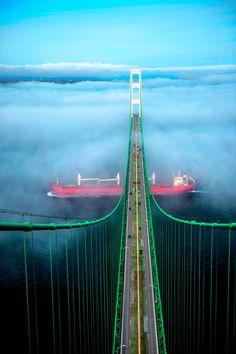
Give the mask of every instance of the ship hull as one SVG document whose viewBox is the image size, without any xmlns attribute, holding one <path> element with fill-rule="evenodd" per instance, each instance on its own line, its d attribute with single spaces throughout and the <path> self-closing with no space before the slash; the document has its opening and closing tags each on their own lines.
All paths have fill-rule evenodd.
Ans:
<svg viewBox="0 0 236 354">
<path fill-rule="evenodd" d="M 117 196 L 121 195 L 122 191 L 122 186 L 110 186 L 105 187 L 93 186 L 88 186 L 84 185 L 82 186 L 72 185 L 68 185 L 52 184 L 51 186 L 52 188 L 51 193 L 53 196 L 66 197 L 79 197 L 100 196 Z"/>
<path fill-rule="evenodd" d="M 72 185 L 52 184 L 51 187 L 51 192 L 48 193 L 49 196 L 60 197 L 94 197 L 117 196 L 121 195 L 122 191 L 122 186 L 108 186 L 104 187 L 96 186 L 88 186 L 84 185 L 80 186 L 76 185 Z M 151 189 L 154 195 L 173 195 L 180 194 L 193 191 L 195 190 L 195 184 L 184 186 L 174 186 L 170 184 L 158 184 L 152 186 Z"/>
<path fill-rule="evenodd" d="M 188 192 L 194 191 L 195 189 L 195 184 L 188 185 L 184 186 L 174 186 L 170 184 L 158 184 L 151 187 L 153 195 L 171 195 L 182 194 Z"/>
</svg>

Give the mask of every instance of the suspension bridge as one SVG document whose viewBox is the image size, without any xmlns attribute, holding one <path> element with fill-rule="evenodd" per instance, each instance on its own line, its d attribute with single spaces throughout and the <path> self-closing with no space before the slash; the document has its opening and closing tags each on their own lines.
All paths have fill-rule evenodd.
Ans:
<svg viewBox="0 0 236 354">
<path fill-rule="evenodd" d="M 0 232 L 1 250 L 1 268 L 8 276 L 2 277 L 3 289 L 2 304 L 3 342 L 8 354 L 15 352 L 15 348 L 24 353 L 129 353 L 133 354 L 150 353 L 232 353 L 235 349 L 236 315 L 236 263 L 235 258 L 236 244 L 235 237 L 236 223 L 212 222 L 175 217 L 163 210 L 152 193 L 147 173 L 142 114 L 142 84 L 141 71 L 135 69 L 131 71 L 130 90 L 130 128 L 125 182 L 122 195 L 113 210 L 102 218 L 83 221 L 68 219 L 62 222 L 45 222 L 45 216 L 1 212 Z"/>
</svg>

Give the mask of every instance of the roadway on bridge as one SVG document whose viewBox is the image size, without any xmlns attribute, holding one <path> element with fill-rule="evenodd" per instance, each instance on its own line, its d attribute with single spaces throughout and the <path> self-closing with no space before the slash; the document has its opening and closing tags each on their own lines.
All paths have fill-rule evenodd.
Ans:
<svg viewBox="0 0 236 354">
<path fill-rule="evenodd" d="M 134 115 L 133 120 L 130 155 L 130 169 L 128 185 L 127 225 L 126 232 L 125 261 L 123 303 L 120 353 L 140 354 L 143 353 L 159 353 L 158 348 L 155 309 L 150 251 L 146 202 L 146 198 L 144 178 L 143 156 L 141 138 L 139 117 Z"/>
</svg>

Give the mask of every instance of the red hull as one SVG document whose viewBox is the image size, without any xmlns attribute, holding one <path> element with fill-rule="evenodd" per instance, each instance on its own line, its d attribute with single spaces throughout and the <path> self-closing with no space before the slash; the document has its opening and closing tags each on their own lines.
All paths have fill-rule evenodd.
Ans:
<svg viewBox="0 0 236 354">
<path fill-rule="evenodd" d="M 187 192 L 194 191 L 195 189 L 195 184 L 193 184 L 185 186 L 175 186 L 168 184 L 159 184 L 152 186 L 152 191 L 154 195 L 168 195 L 179 194 Z"/>
<path fill-rule="evenodd" d="M 86 185 L 81 186 L 73 185 L 72 186 L 68 185 L 52 184 L 51 186 L 53 195 L 58 196 L 70 197 L 85 196 L 119 196 L 122 192 L 122 186 L 109 186 L 105 187 Z"/>
<path fill-rule="evenodd" d="M 103 187 L 99 186 L 83 185 L 81 186 L 73 185 L 51 184 L 52 190 L 51 194 L 54 196 L 63 197 L 77 197 L 100 196 L 119 196 L 122 192 L 123 186 L 109 186 Z M 195 190 L 195 183 L 187 186 L 174 186 L 170 184 L 158 184 L 152 186 L 152 191 L 154 195 L 170 195 L 179 194 Z"/>
</svg>

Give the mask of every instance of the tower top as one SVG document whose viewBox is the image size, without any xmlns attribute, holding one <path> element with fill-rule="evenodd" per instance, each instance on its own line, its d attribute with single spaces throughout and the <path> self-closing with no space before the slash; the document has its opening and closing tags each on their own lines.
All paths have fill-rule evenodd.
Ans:
<svg viewBox="0 0 236 354">
<path fill-rule="evenodd" d="M 134 114 L 139 116 L 140 118 L 142 115 L 141 95 L 142 87 L 142 74 L 141 69 L 131 69 L 130 72 L 130 114 L 132 118 Z"/>
<path fill-rule="evenodd" d="M 131 69 L 131 73 L 134 74 L 135 74 L 141 75 L 141 69 L 136 69 L 138 68 L 134 69 Z"/>
</svg>

